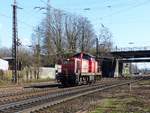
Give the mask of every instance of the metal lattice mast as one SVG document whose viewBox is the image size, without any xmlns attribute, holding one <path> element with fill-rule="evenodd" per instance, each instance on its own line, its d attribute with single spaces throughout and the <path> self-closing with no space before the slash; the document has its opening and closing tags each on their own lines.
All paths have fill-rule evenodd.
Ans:
<svg viewBox="0 0 150 113">
<path fill-rule="evenodd" d="M 96 38 L 96 57 L 99 58 L 99 40 L 100 39 Z"/>
<path fill-rule="evenodd" d="M 17 25 L 17 5 L 16 0 L 14 0 L 14 4 L 12 5 L 13 9 L 13 25 L 12 32 L 13 36 L 11 37 L 13 37 L 12 44 L 12 56 L 13 60 L 12 71 L 12 78 L 13 82 L 17 83 L 17 42 L 18 38 Z"/>
</svg>

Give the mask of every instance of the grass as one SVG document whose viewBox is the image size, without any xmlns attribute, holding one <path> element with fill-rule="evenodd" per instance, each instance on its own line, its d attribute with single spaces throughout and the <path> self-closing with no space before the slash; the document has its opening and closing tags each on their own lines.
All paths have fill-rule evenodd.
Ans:
<svg viewBox="0 0 150 113">
<path fill-rule="evenodd" d="M 140 82 L 139 85 L 150 85 L 150 80 L 144 80 Z"/>
<path fill-rule="evenodd" d="M 33 79 L 26 81 L 28 80 L 24 80 L 20 78 L 18 84 L 17 82 L 18 86 L 20 84 L 26 84 L 35 83 L 46 82 L 55 81 L 51 79 L 50 78 L 42 79 Z M 17 85 L 13 83 L 12 84 L 11 78 L 12 78 L 10 74 L 6 74 L 8 75 L 3 77 L 3 79 L 0 75 L 0 87 L 6 87 L 10 85 Z"/>
<path fill-rule="evenodd" d="M 138 92 L 131 95 L 127 92 L 125 94 L 121 95 L 117 94 L 119 95 L 115 97 L 112 97 L 105 99 L 102 100 L 101 103 L 97 104 L 94 111 L 90 112 L 91 113 L 150 113 L 150 106 L 148 102 L 149 100 L 143 98 L 144 94 L 140 95 L 138 95 Z M 139 83 L 139 87 L 144 86 L 142 87 L 149 85 L 150 85 L 150 81 L 148 80 L 144 81 L 142 81 Z M 143 91 L 142 89 L 141 91 Z"/>
<path fill-rule="evenodd" d="M 3 73 L 0 71 L 0 86 L 13 84 L 12 83 L 12 71 L 8 70 L 10 71 L 7 71 Z M 33 83 L 44 82 L 55 81 L 49 78 L 41 79 L 42 78 L 38 79 L 28 79 L 30 80 L 24 79 L 24 76 L 26 75 L 21 75 L 20 73 L 19 79 L 19 83 Z"/>
<path fill-rule="evenodd" d="M 111 98 L 110 99 L 106 99 L 102 100 L 103 102 L 99 105 L 97 107 L 95 111 L 91 112 L 92 113 L 104 113 L 108 112 L 109 113 L 117 113 L 115 112 L 119 109 L 117 108 L 120 108 L 120 104 L 122 104 L 121 101 L 116 100 L 118 99 Z"/>
<path fill-rule="evenodd" d="M 0 89 L 2 87 L 6 87 L 10 85 L 13 85 L 11 81 L 5 80 L 1 80 L 0 78 Z"/>
<path fill-rule="evenodd" d="M 147 113 L 145 112 L 149 113 L 150 112 L 150 108 L 147 106 L 148 107 L 144 106 L 144 104 L 140 101 L 135 98 L 137 97 L 134 97 L 130 98 L 126 98 L 122 100 L 120 99 L 113 99 L 115 98 L 108 99 L 104 99 L 102 103 L 99 105 L 97 105 L 95 111 L 90 112 L 92 113 Z"/>
</svg>

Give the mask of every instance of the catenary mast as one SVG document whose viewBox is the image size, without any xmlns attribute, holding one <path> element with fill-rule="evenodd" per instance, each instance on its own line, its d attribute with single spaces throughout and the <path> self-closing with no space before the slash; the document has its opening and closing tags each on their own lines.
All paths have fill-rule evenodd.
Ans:
<svg viewBox="0 0 150 113">
<path fill-rule="evenodd" d="M 13 9 L 13 21 L 12 25 L 13 23 L 12 27 L 13 25 L 12 32 L 12 56 L 13 60 L 12 69 L 12 81 L 15 83 L 17 83 L 17 44 L 18 38 L 17 23 L 17 4 L 16 0 L 14 0 L 14 4 L 12 5 Z"/>
</svg>

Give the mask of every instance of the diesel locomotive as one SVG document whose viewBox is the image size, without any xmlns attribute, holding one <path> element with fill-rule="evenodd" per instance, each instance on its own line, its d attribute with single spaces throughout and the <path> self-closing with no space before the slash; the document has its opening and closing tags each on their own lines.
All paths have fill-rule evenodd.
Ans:
<svg viewBox="0 0 150 113">
<path fill-rule="evenodd" d="M 81 52 L 82 53 L 78 53 L 71 57 L 63 61 L 64 62 L 60 65 L 62 66 L 61 68 L 61 72 L 57 74 L 56 78 L 58 82 L 62 84 L 63 85 L 71 85 L 88 84 L 94 82 L 97 80 L 101 79 L 102 74 L 101 69 L 101 68 L 98 61 L 96 61 L 95 57 L 89 54 Z"/>
</svg>

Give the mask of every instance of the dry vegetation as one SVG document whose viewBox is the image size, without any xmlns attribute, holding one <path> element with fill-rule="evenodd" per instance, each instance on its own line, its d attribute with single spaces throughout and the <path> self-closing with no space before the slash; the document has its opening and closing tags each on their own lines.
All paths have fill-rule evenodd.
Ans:
<svg viewBox="0 0 150 113">
<path fill-rule="evenodd" d="M 132 89 L 130 92 L 129 87 L 130 86 L 124 86 L 119 88 L 115 88 L 108 91 L 100 92 L 90 95 L 79 98 L 75 100 L 69 101 L 47 109 L 43 112 L 46 113 L 150 113 L 150 81 L 148 80 L 144 80 L 146 81 L 141 81 L 140 83 L 134 84 L 132 85 Z"/>
</svg>

